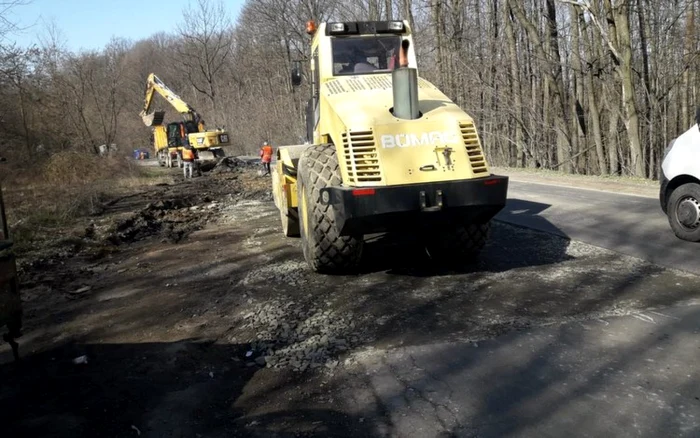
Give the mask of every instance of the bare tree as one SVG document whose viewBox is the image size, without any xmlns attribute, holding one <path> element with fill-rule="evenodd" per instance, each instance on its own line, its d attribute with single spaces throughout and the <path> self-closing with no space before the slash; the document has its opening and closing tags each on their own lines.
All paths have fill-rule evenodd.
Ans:
<svg viewBox="0 0 700 438">
<path fill-rule="evenodd" d="M 19 30 L 18 24 L 9 17 L 13 9 L 22 6 L 28 5 L 31 1 L 27 0 L 2 0 L 0 3 L 0 43 L 4 43 L 4 41 L 8 35 Z"/>
<path fill-rule="evenodd" d="M 569 172 L 571 168 L 570 157 L 571 146 L 570 125 L 565 119 L 568 113 L 567 102 L 567 96 L 561 64 L 559 57 L 558 38 L 556 19 L 556 11 L 553 0 L 547 0 L 547 33 L 550 45 L 545 46 L 539 32 L 534 24 L 526 16 L 520 2 L 513 0 L 508 0 L 509 6 L 525 30 L 540 59 L 548 64 L 541 72 L 552 86 L 553 97 L 556 107 L 556 113 L 554 117 L 557 128 L 557 154 L 558 162 L 556 167 L 561 167 L 564 171 Z M 544 49 L 549 46 L 549 53 Z"/>
<path fill-rule="evenodd" d="M 494 165 L 540 166 L 565 172 L 624 174 L 656 177 L 664 146 L 687 126 L 699 95 L 700 39 L 697 29 L 699 0 L 654 1 L 650 0 L 499 0 L 247 0 L 234 27 L 221 0 L 193 0 L 175 34 L 161 33 L 133 44 L 116 41 L 101 50 L 76 54 L 65 49 L 56 26 L 31 57 L 2 38 L 0 62 L 0 148 L 26 154 L 41 144 L 52 150 L 72 149 L 92 153 L 101 143 L 112 142 L 143 147 L 150 133 L 137 116 L 143 102 L 144 80 L 153 71 L 211 121 L 227 126 L 240 149 L 253 148 L 264 138 L 278 144 L 298 142 L 304 131 L 304 109 L 311 92 L 307 82 L 292 88 L 289 76 L 291 61 L 310 61 L 310 38 L 305 31 L 305 21 L 388 19 L 408 19 L 414 33 L 420 72 L 475 118 L 490 160 Z M 25 1 L 0 0 L 0 13 Z"/>
<path fill-rule="evenodd" d="M 195 0 L 194 6 L 190 6 L 183 11 L 183 21 L 178 27 L 182 42 L 180 47 L 179 56 L 176 62 L 184 67 L 184 71 L 192 87 L 209 99 L 215 124 L 220 117 L 218 103 L 218 85 L 219 76 L 232 53 L 233 39 L 232 27 L 228 12 L 221 0 Z"/>
<path fill-rule="evenodd" d="M 8 133 L 13 133 L 18 137 L 22 138 L 27 154 L 31 155 L 33 151 L 33 139 L 34 135 L 32 127 L 33 121 L 33 113 L 31 76 L 38 53 L 36 49 L 22 49 L 15 46 L 0 48 L 0 73 L 4 84 L 11 86 L 17 99 L 12 108 L 17 110 L 17 122 L 3 123 L 4 130 Z M 5 116 L 2 121 L 7 122 Z"/>
</svg>

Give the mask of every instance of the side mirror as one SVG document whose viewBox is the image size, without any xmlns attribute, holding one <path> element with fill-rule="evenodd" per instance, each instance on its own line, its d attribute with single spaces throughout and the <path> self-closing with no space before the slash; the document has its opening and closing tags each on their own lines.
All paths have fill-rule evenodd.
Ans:
<svg viewBox="0 0 700 438">
<path fill-rule="evenodd" d="M 293 86 L 298 86 L 301 84 L 302 80 L 301 65 L 300 61 L 293 61 L 291 75 L 291 81 Z"/>
<path fill-rule="evenodd" d="M 700 128 L 700 105 L 698 108 L 697 106 L 695 118 L 696 124 L 698 124 L 699 130 Z"/>
</svg>

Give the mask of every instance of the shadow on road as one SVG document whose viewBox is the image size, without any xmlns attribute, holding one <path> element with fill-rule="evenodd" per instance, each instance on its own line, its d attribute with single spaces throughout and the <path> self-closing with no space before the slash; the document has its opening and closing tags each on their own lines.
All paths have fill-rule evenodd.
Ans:
<svg viewBox="0 0 700 438">
<path fill-rule="evenodd" d="M 502 211 L 496 216 L 496 220 L 505 221 L 509 223 L 513 223 L 530 228 L 557 235 L 568 240 L 569 238 L 565 233 L 545 218 L 538 214 L 551 207 L 551 205 L 526 200 L 509 198 L 506 205 Z"/>
<path fill-rule="evenodd" d="M 0 364 L 0 422 L 3 437 L 74 437 L 78 436 L 123 437 L 190 437 L 299 436 L 299 432 L 319 436 L 367 436 L 371 435 L 356 418 L 335 410 L 300 406 L 290 411 L 281 408 L 272 412 L 246 415 L 255 406 L 238 406 L 246 392 L 262 396 L 265 390 L 253 378 L 260 368 L 246 366 L 245 352 L 250 347 L 236 344 L 224 345 L 190 339 L 171 343 L 82 344 L 68 343 L 37 354 L 26 356 L 21 364 Z M 304 384 L 281 379 L 262 401 L 271 402 L 279 392 L 304 390 Z M 74 364 L 73 359 L 86 356 L 87 364 Z M 353 434 L 349 433 L 348 421 L 353 423 Z"/>
<path fill-rule="evenodd" d="M 424 277 L 430 277 L 460 273 L 489 272 L 497 273 L 519 268 L 555 264 L 571 259 L 567 252 L 570 241 L 566 234 L 539 214 L 551 205 L 515 199 L 509 200 L 508 204 L 498 216 L 503 219 L 513 216 L 518 216 L 546 231 L 536 231 L 522 226 L 514 225 L 498 219 L 492 220 L 489 241 L 475 263 L 467 260 L 448 265 L 443 265 L 431 259 L 420 240 L 420 236 L 408 234 L 386 234 L 375 237 L 366 241 L 361 270 L 363 274 L 384 271 L 391 274 Z"/>
<path fill-rule="evenodd" d="M 698 388 L 700 376 L 695 368 L 685 366 L 694 362 L 693 353 L 683 353 L 684 345 L 698 346 L 693 340 L 700 312 L 688 308 L 683 318 L 664 318 L 654 323 L 638 322 L 640 333 L 633 329 L 626 341 L 609 343 L 600 338 L 626 332 L 624 324 L 614 320 L 609 323 L 591 321 L 585 326 L 574 324 L 561 326 L 557 329 L 536 329 L 522 333 L 515 331 L 498 339 L 485 341 L 473 346 L 467 343 L 457 344 L 430 345 L 387 353 L 376 373 L 367 373 L 366 383 L 382 401 L 377 408 L 381 413 L 388 410 L 393 434 L 399 436 L 410 435 L 418 423 L 422 429 L 435 431 L 433 436 L 468 436 L 491 437 L 516 436 L 561 436 L 569 434 L 592 436 L 697 436 L 698 426 L 695 419 L 700 412 Z M 671 349 L 682 353 L 676 356 L 668 355 Z"/>
</svg>

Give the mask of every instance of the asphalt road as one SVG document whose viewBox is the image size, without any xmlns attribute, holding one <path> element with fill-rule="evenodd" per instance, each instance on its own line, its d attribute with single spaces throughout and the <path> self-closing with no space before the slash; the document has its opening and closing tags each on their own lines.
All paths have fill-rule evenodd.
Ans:
<svg viewBox="0 0 700 438">
<path fill-rule="evenodd" d="M 667 306 L 652 306 L 630 315 L 595 318 L 512 331 L 505 335 L 478 342 L 433 342 L 372 352 L 362 358 L 363 369 L 355 376 L 363 380 L 353 390 L 352 399 L 363 401 L 357 411 L 379 410 L 387 416 L 384 432 L 391 436 L 477 437 L 532 436 L 700 436 L 700 371 L 697 366 L 697 354 L 700 347 L 700 299 L 690 298 Z M 542 184 L 512 181 L 508 205 L 498 216 L 499 220 L 581 241 L 668 267 L 700 274 L 699 246 L 676 238 L 671 231 L 657 199 Z M 650 297 L 678 287 L 680 283 L 660 283 L 652 287 L 629 289 L 637 297 Z"/>
<path fill-rule="evenodd" d="M 509 188 L 509 200 L 505 209 L 497 216 L 499 220 L 564 236 L 570 239 L 580 241 L 643 259 L 668 268 L 685 270 L 700 275 L 700 244 L 679 240 L 671 230 L 666 217 L 661 210 L 658 199 L 654 198 L 543 184 L 511 181 Z"/>
<path fill-rule="evenodd" d="M 697 437 L 700 433 L 700 372 L 697 366 L 697 353 L 700 348 L 700 302 L 657 311 L 644 312 L 633 316 L 586 321 L 514 332 L 491 340 L 471 343 L 457 342 L 425 344 L 369 354 L 363 360 L 363 371 L 357 374 L 362 381 L 353 392 L 352 399 L 365 401 L 359 412 L 376 409 L 386 413 L 386 435 L 408 437 L 657 437 Z"/>
</svg>

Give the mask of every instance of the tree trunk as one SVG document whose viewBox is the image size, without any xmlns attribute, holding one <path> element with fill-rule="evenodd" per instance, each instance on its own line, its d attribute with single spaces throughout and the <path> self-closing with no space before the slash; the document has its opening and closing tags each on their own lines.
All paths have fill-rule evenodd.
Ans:
<svg viewBox="0 0 700 438">
<path fill-rule="evenodd" d="M 513 142 L 514 141 L 518 154 L 517 159 L 518 165 L 524 167 L 528 165 L 528 159 L 523 140 L 523 117 L 522 110 L 523 106 L 522 101 L 521 90 L 520 69 L 518 68 L 517 45 L 512 22 L 513 18 L 509 7 L 507 7 L 505 14 L 505 32 L 508 45 L 508 49 L 510 65 L 510 74 L 511 94 L 513 98 L 513 110 L 515 125 Z"/>
<path fill-rule="evenodd" d="M 572 94 L 570 99 L 569 110 L 571 115 L 572 127 L 572 153 L 579 155 L 574 164 L 576 172 L 585 172 L 586 153 L 578 153 L 587 149 L 585 133 L 586 129 L 583 114 L 579 114 L 579 108 L 583 99 L 583 82 L 581 78 L 582 71 L 580 33 L 580 29 L 579 22 L 581 21 L 580 12 L 575 6 L 570 5 L 572 41 L 572 52 L 570 62 L 572 71 L 570 75 L 572 82 L 571 90 Z"/>
<path fill-rule="evenodd" d="M 598 104 L 598 99 L 601 82 L 593 77 L 595 72 L 597 74 L 600 62 L 597 57 L 593 42 L 594 37 L 590 31 L 586 30 L 587 42 L 584 46 L 588 48 L 587 59 L 596 61 L 590 63 L 585 74 L 585 86 L 587 89 L 589 118 L 592 137 L 595 146 L 598 172 L 602 175 L 608 174 L 609 170 L 606 159 L 601 126 L 601 116 Z"/>
<path fill-rule="evenodd" d="M 439 82 L 439 85 L 442 89 L 445 85 L 445 75 L 444 54 L 442 14 L 441 9 L 441 0 L 431 0 L 432 27 L 435 34 L 435 41 L 437 53 L 437 66 Z M 449 95 L 449 90 L 443 90 Z"/>
<path fill-rule="evenodd" d="M 646 136 L 641 136 L 647 138 L 647 143 L 644 148 L 649 158 L 649 165 L 647 175 L 654 175 L 654 164 L 652 159 L 654 156 L 654 135 L 655 112 L 652 103 L 656 99 L 651 99 L 651 96 L 655 95 L 654 87 L 651 81 L 650 70 L 649 54 L 647 38 L 647 26 L 644 7 L 642 0 L 637 0 L 637 13 L 639 26 L 640 42 L 642 57 L 644 85 L 644 102 L 645 106 L 643 112 L 646 123 Z"/>
<path fill-rule="evenodd" d="M 524 27 L 537 55 L 543 62 L 547 62 L 551 66 L 542 69 L 546 86 L 548 82 L 551 87 L 553 102 L 557 110 L 555 114 L 553 114 L 558 133 L 558 140 L 557 167 L 566 172 L 571 172 L 570 153 L 570 127 L 565 118 L 568 111 L 566 103 L 566 94 L 561 66 L 561 61 L 558 54 L 558 41 L 553 36 L 557 35 L 556 20 L 556 11 L 553 0 L 547 0 L 548 12 L 547 26 L 549 34 L 550 54 L 545 53 L 545 47 L 540 37 L 537 29 L 530 20 L 526 17 L 519 0 L 508 0 L 508 4 L 520 23 Z"/>
<path fill-rule="evenodd" d="M 609 106 L 609 120 L 607 140 L 608 146 L 609 167 L 611 176 L 619 174 L 619 167 L 620 169 L 619 159 L 618 124 L 619 118 L 617 109 L 611 103 Z"/>
<path fill-rule="evenodd" d="M 628 0 L 623 0 L 615 8 L 613 12 L 619 46 L 620 58 L 618 68 L 622 83 L 622 97 L 626 116 L 625 125 L 627 132 L 630 151 L 630 170 L 634 176 L 641 177 L 645 177 L 645 168 L 642 156 L 642 149 L 639 128 L 639 121 L 633 79 L 632 53 L 629 16 L 629 7 Z"/>
<path fill-rule="evenodd" d="M 694 40 L 694 23 L 695 19 L 694 8 L 694 2 L 691 3 L 686 19 L 685 30 L 684 53 L 684 60 L 683 85 L 681 88 L 681 118 L 683 125 L 690 124 L 695 113 L 691 114 L 690 106 L 691 88 L 694 85 L 691 81 L 691 65 L 693 58 L 697 55 L 693 52 Z"/>
<path fill-rule="evenodd" d="M 369 21 L 378 21 L 380 17 L 379 16 L 379 0 L 368 0 L 368 17 Z"/>
</svg>

